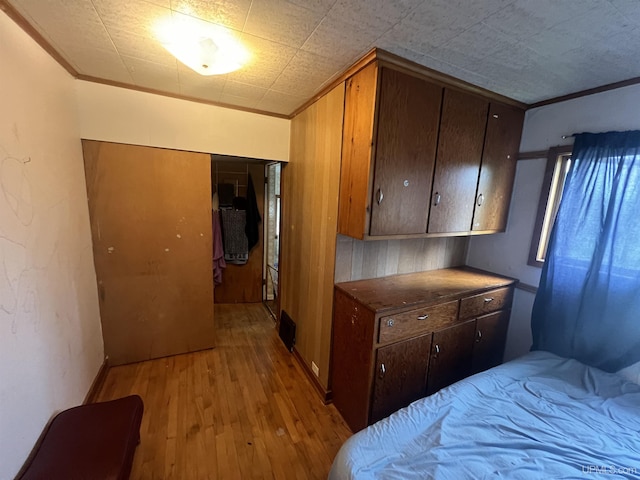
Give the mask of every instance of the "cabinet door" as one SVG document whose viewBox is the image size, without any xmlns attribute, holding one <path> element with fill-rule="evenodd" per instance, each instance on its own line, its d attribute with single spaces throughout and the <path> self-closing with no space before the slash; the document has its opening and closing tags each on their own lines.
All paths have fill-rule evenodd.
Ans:
<svg viewBox="0 0 640 480">
<path fill-rule="evenodd" d="M 510 310 L 502 310 L 479 318 L 478 317 L 476 325 L 476 336 L 473 350 L 472 373 L 477 373 L 489 369 L 502 363 L 510 314 Z"/>
<path fill-rule="evenodd" d="M 371 183 L 373 155 L 375 109 L 379 75 L 377 62 L 373 62 L 348 79 L 345 84 L 344 112 L 340 169 L 340 180 L 338 214 L 338 233 L 362 240 L 368 232 L 371 197 Z M 292 122 L 292 141 L 291 159 L 301 154 L 296 151 L 296 127 L 303 135 L 311 135 L 304 119 Z M 328 141 L 333 136 L 327 135 L 325 141 L 316 140 L 315 150 L 311 150 L 317 155 L 323 155 Z M 331 121 L 325 130 L 335 123 Z M 327 165 L 326 159 L 319 163 Z M 318 122 L 318 129 L 323 124 Z"/>
<path fill-rule="evenodd" d="M 371 380 L 371 370 L 374 359 L 372 346 L 373 342 L 375 320 L 373 313 L 343 292 L 336 288 L 334 299 L 334 310 L 332 335 L 331 374 L 331 382 L 333 393 L 333 402 L 347 423 L 354 432 L 365 428 L 368 423 L 372 385 Z"/>
<path fill-rule="evenodd" d="M 377 349 L 375 372 L 374 370 L 375 379 L 372 406 L 371 410 L 370 423 L 373 423 L 385 417 L 425 395 L 426 376 L 429 364 L 429 356 L 432 335 L 428 334 L 381 348 Z"/>
<path fill-rule="evenodd" d="M 475 332 L 475 319 L 434 333 L 431 349 L 431 355 L 427 385 L 427 395 L 431 394 L 466 377 L 470 374 Z"/>
<path fill-rule="evenodd" d="M 461 232 L 470 232 L 483 147 L 489 102 L 479 97 L 454 90 L 445 89 L 441 120 L 428 229 L 428 233 Z"/>
<path fill-rule="evenodd" d="M 415 234 L 426 233 L 429 203 L 437 140 L 440 109 L 442 97 L 442 87 L 403 73 L 383 68 L 381 74 L 373 192 L 370 231 L 370 235 Z"/>
<path fill-rule="evenodd" d="M 510 106 L 492 103 L 490 107 L 487 125 L 483 155 L 474 212 L 472 231 L 505 231 L 518 154 L 524 114 L 522 110 Z"/>
</svg>

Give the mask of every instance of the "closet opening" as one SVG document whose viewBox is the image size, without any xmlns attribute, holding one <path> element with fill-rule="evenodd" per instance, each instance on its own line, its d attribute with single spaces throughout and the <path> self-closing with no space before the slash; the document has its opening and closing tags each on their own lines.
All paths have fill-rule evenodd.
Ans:
<svg viewBox="0 0 640 480">
<path fill-rule="evenodd" d="M 280 163 L 254 159 L 211 154 L 211 177 L 213 236 L 214 282 L 214 304 L 264 303 L 275 318 L 279 296 L 277 292 L 278 281 L 280 210 Z"/>
<path fill-rule="evenodd" d="M 280 230 L 281 208 L 281 164 L 276 162 L 265 165 L 266 187 L 265 204 L 266 218 L 264 224 L 265 240 L 264 291 L 263 296 L 265 304 L 274 320 L 278 321 L 279 305 L 279 301 L 280 297 L 278 288 L 279 284 L 278 278 L 280 254 Z"/>
</svg>

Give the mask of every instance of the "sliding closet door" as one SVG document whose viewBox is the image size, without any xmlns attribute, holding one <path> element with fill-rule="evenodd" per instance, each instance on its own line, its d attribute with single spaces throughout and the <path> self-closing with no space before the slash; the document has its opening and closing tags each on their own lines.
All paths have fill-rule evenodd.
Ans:
<svg viewBox="0 0 640 480">
<path fill-rule="evenodd" d="M 135 362 L 208 348 L 214 345 L 210 168 L 210 155 L 155 148 L 83 140 L 86 179 L 105 351 L 111 365 Z"/>
</svg>

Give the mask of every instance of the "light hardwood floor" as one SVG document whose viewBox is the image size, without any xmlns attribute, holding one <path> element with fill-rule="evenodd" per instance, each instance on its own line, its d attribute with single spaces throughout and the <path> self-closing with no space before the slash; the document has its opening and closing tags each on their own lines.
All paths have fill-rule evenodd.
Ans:
<svg viewBox="0 0 640 480">
<path fill-rule="evenodd" d="M 283 345 L 265 308 L 261 304 L 215 305 L 216 349 L 110 368 L 98 397 L 98 402 L 137 393 L 143 398 L 145 409 L 141 427 L 141 442 L 136 451 L 131 479 L 269 479 L 273 478 L 326 479 L 335 454 L 351 433 L 333 405 L 325 406 L 296 361 Z"/>
</svg>

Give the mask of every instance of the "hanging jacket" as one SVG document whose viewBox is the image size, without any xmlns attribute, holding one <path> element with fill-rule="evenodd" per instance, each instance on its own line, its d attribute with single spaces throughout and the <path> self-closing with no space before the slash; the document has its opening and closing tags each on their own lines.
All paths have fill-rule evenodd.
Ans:
<svg viewBox="0 0 640 480">
<path fill-rule="evenodd" d="M 245 232 L 248 240 L 248 249 L 249 251 L 258 243 L 260 230 L 259 229 L 259 224 L 261 221 L 261 217 L 258 206 L 256 196 L 252 179 L 250 173 L 248 176 L 247 195 L 246 220 Z"/>
</svg>

